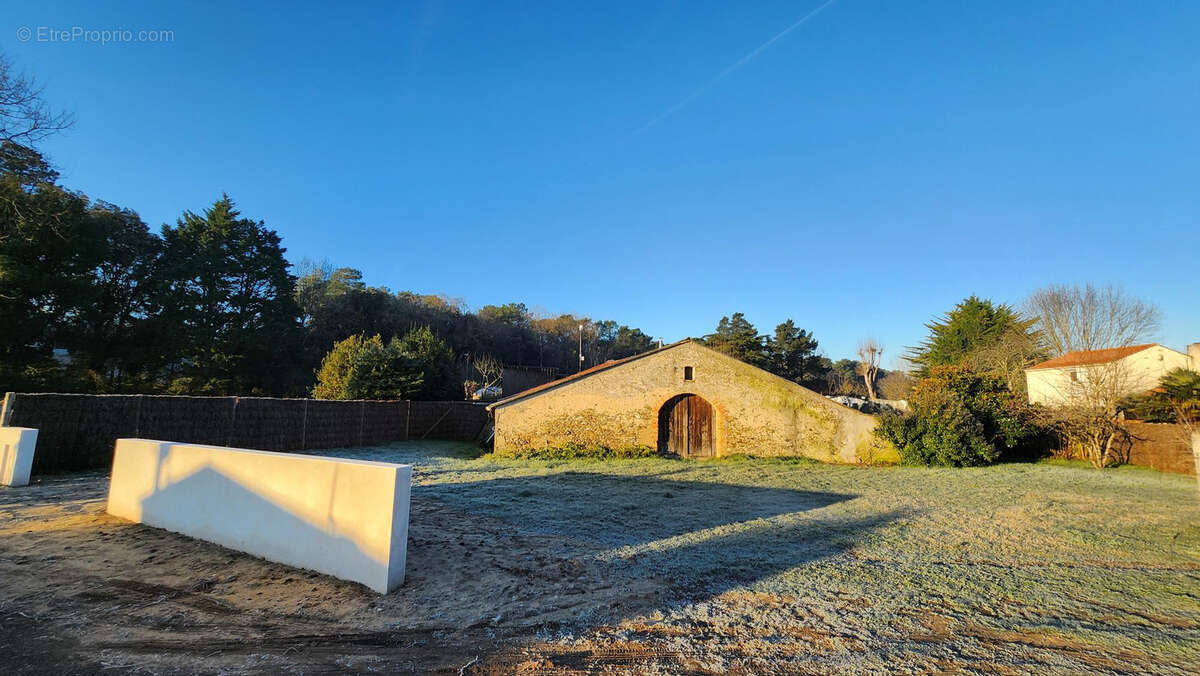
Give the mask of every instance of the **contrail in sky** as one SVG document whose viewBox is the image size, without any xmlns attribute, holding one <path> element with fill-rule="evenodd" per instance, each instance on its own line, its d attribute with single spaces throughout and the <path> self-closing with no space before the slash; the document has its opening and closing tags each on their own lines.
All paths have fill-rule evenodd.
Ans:
<svg viewBox="0 0 1200 676">
<path fill-rule="evenodd" d="M 837 0 L 828 0 L 750 52 L 722 70 L 706 84 L 696 90 L 679 102 L 661 113 L 650 121 L 635 131 L 634 136 L 642 133 L 686 106 L 705 93 L 720 81 L 751 61 L 768 48 L 794 30 L 801 26 Z"/>
</svg>

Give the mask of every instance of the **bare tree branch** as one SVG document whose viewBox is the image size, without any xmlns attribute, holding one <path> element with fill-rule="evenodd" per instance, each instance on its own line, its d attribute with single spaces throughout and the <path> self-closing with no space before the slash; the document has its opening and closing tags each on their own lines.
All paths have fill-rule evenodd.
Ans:
<svg viewBox="0 0 1200 676">
<path fill-rule="evenodd" d="M 1038 327 L 1051 355 L 1058 356 L 1069 352 L 1124 347 L 1147 341 L 1159 327 L 1160 314 L 1155 305 L 1129 295 L 1119 288 L 1110 285 L 1101 287 L 1087 284 L 1082 286 L 1055 285 L 1035 291 L 1026 301 L 1027 314 L 1038 319 Z"/>
<path fill-rule="evenodd" d="M 75 121 L 70 113 L 53 110 L 42 98 L 43 88 L 31 77 L 15 71 L 11 61 L 0 53 L 0 140 L 24 146 L 30 146 L 55 133 L 70 127 Z"/>
<path fill-rule="evenodd" d="M 860 341 L 858 348 L 859 362 L 857 368 L 858 373 L 863 377 L 869 400 L 876 400 L 875 385 L 884 348 L 873 338 L 868 338 Z"/>
<path fill-rule="evenodd" d="M 1048 350 L 1056 356 L 1070 352 L 1125 347 L 1147 340 L 1159 325 L 1159 312 L 1155 306 L 1111 286 L 1101 287 L 1088 284 L 1081 286 L 1051 286 L 1036 292 L 1026 301 L 1030 314 L 1038 318 L 1040 331 Z M 1135 375 L 1124 360 L 1114 359 L 1103 363 L 1083 364 L 1073 368 L 1058 386 L 1058 404 L 1046 410 L 1047 422 L 1056 429 L 1069 451 L 1083 456 L 1099 468 L 1125 461 L 1133 438 L 1122 424 L 1121 403 L 1136 385 Z"/>
</svg>

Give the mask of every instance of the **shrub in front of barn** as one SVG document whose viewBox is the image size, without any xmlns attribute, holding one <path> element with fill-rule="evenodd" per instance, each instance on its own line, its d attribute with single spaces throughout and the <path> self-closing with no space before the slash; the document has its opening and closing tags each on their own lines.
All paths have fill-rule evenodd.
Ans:
<svg viewBox="0 0 1200 676">
<path fill-rule="evenodd" d="M 654 457 L 659 455 L 655 449 L 649 446 L 632 444 L 613 447 L 597 444 L 589 444 L 568 442 L 554 446 L 540 448 L 509 451 L 496 454 L 506 457 L 529 459 L 564 460 L 583 459 L 624 459 Z"/>
<path fill-rule="evenodd" d="M 1009 390 L 1001 378 L 974 372 L 964 365 L 933 367 L 928 377 L 917 382 L 910 400 L 911 412 L 907 415 L 883 415 L 874 433 L 896 447 L 904 464 L 950 466 L 973 466 L 990 464 L 996 461 L 1026 459 L 1042 455 L 1049 446 L 1049 435 L 1035 420 L 1033 410 L 1020 395 Z"/>
</svg>

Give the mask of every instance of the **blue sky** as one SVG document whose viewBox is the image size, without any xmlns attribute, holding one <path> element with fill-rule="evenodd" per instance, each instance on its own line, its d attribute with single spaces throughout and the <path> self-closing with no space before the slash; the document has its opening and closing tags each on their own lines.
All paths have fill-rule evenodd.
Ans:
<svg viewBox="0 0 1200 676">
<path fill-rule="evenodd" d="M 858 339 L 874 335 L 887 346 L 885 364 L 924 335 L 923 323 L 971 293 L 1013 303 L 1047 283 L 1113 282 L 1160 305 L 1166 318 L 1158 339 L 1177 349 L 1200 338 L 1200 181 L 1200 2 L 905 2 L 837 0 L 748 60 L 741 61 L 823 2 L 648 2 L 627 3 L 394 2 L 335 7 L 322 4 L 162 3 L 28 3 L 3 11 L 0 48 L 45 84 L 47 98 L 77 114 L 77 126 L 43 145 L 71 188 L 136 210 L 155 228 L 228 192 L 244 212 L 281 232 L 293 262 L 307 257 L 361 269 L 368 283 L 463 298 L 471 307 L 519 300 L 539 309 L 617 319 L 669 340 L 710 332 L 722 315 L 741 310 L 765 332 L 786 317 L 813 331 L 830 357 L 850 356 Z M 173 30 L 171 42 L 108 44 L 17 39 L 20 28 Z"/>
</svg>

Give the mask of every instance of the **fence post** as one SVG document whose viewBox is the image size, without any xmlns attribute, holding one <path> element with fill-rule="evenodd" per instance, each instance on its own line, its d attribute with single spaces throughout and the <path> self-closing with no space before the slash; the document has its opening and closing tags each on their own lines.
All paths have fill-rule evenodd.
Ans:
<svg viewBox="0 0 1200 676">
<path fill-rule="evenodd" d="M 412 400 L 406 400 L 406 408 L 405 433 L 404 440 L 406 441 L 410 440 L 411 407 Z"/>
<path fill-rule="evenodd" d="M 12 410 L 11 401 L 16 394 L 12 392 L 6 392 L 4 396 L 3 403 L 0 407 L 0 426 L 9 426 L 11 418 Z"/>
<path fill-rule="evenodd" d="M 135 417 L 135 429 L 134 436 L 141 439 L 140 422 L 145 395 L 138 395 Z"/>
<path fill-rule="evenodd" d="M 230 424 L 227 435 L 226 446 L 232 446 L 232 439 L 237 421 L 237 412 L 239 397 L 234 397 Z"/>
<path fill-rule="evenodd" d="M 365 407 L 366 401 L 364 400 L 360 402 L 360 415 L 359 438 L 359 446 L 362 446 L 364 441 L 364 429 L 365 411 Z"/>
<path fill-rule="evenodd" d="M 304 401 L 301 444 L 299 450 L 307 450 L 306 440 L 308 409 L 309 399 L 306 398 Z"/>
</svg>

